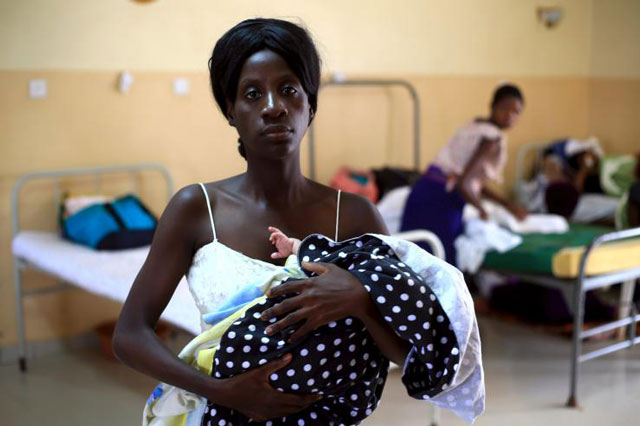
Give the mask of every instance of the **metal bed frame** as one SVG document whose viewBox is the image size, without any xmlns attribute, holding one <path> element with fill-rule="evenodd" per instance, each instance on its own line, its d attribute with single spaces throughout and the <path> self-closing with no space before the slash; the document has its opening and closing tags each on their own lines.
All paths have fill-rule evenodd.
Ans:
<svg viewBox="0 0 640 426">
<path fill-rule="evenodd" d="M 163 177 L 167 187 L 167 200 L 173 195 L 174 184 L 171 175 L 164 166 L 157 164 L 139 164 L 135 165 L 112 166 L 91 168 L 80 168 L 37 172 L 23 176 L 17 181 L 12 190 L 11 199 L 12 237 L 16 237 L 20 230 L 19 199 L 20 192 L 26 183 L 36 180 L 46 179 L 55 181 L 54 203 L 55 209 L 59 208 L 62 197 L 62 179 L 74 176 L 88 175 L 93 176 L 95 190 L 100 192 L 103 175 L 129 173 L 133 186 L 133 193 L 139 196 L 140 178 L 140 172 L 151 171 L 159 172 Z M 25 296 L 65 290 L 73 288 L 72 284 L 59 281 L 57 285 L 33 290 L 23 290 L 23 273 L 26 268 L 30 268 L 48 274 L 27 261 L 14 255 L 14 271 L 15 293 L 18 339 L 19 367 L 22 372 L 27 370 L 26 355 L 26 338 L 25 334 L 23 300 Z"/>
<path fill-rule="evenodd" d="M 640 257 L 638 261 L 638 267 L 606 274 L 591 276 L 586 276 L 586 266 L 592 251 L 603 244 L 640 236 L 640 227 L 626 230 L 608 233 L 594 239 L 585 249 L 580 261 L 578 277 L 574 279 L 565 279 L 553 277 L 500 270 L 495 272 L 503 274 L 511 274 L 529 282 L 559 289 L 567 300 L 570 308 L 574 314 L 574 328 L 572 338 L 571 367 L 570 374 L 570 392 L 566 405 L 570 407 L 578 407 L 577 392 L 579 373 L 579 364 L 585 361 L 599 357 L 640 343 L 640 337 L 635 336 L 635 324 L 640 322 L 640 318 L 633 302 L 633 297 L 635 281 L 640 278 Z M 584 321 L 584 308 L 585 292 L 610 286 L 615 284 L 622 285 L 618 320 L 591 329 L 586 331 L 582 330 Z M 515 194 L 516 198 L 521 195 L 519 189 L 526 180 L 526 163 L 530 155 L 546 147 L 548 143 L 535 142 L 526 144 L 517 152 L 516 163 Z M 619 342 L 587 353 L 582 353 L 582 341 L 587 338 L 613 329 L 618 329 Z M 534 166 L 539 160 L 539 156 L 535 155 Z M 626 339 L 623 327 L 627 327 Z"/>
<path fill-rule="evenodd" d="M 518 151 L 516 157 L 516 161 L 514 193 L 514 197 L 519 200 L 520 194 L 520 189 L 526 181 L 525 173 L 526 174 L 525 168 L 527 160 L 531 153 L 539 152 L 537 153 L 534 159 L 534 166 L 538 167 L 540 160 L 540 156 L 539 151 L 545 148 L 549 144 L 542 142 L 535 142 L 531 143 L 528 143 L 522 146 Z"/>
<path fill-rule="evenodd" d="M 399 79 L 332 79 L 320 85 L 319 91 L 324 88 L 333 86 L 352 87 L 401 87 L 407 90 L 410 94 L 413 106 L 413 166 L 416 171 L 420 171 L 420 102 L 417 91 L 411 83 L 405 80 Z M 315 132 L 313 122 L 308 130 L 309 134 L 309 175 L 311 179 L 315 179 L 316 175 L 315 160 Z"/>
<path fill-rule="evenodd" d="M 494 271 L 503 274 L 510 274 L 533 283 L 562 290 L 574 314 L 571 357 L 570 384 L 570 391 L 566 406 L 571 407 L 578 407 L 577 392 L 580 363 L 620 350 L 633 346 L 640 343 L 640 337 L 635 336 L 636 323 L 640 323 L 640 315 L 632 302 L 634 281 L 640 278 L 640 259 L 637 267 L 600 275 L 587 276 L 586 267 L 590 256 L 594 249 L 604 244 L 640 236 L 640 228 L 635 228 L 608 233 L 595 238 L 586 248 L 581 257 L 578 276 L 574 279 L 566 279 L 543 275 L 529 274 L 499 270 Z M 616 284 L 623 284 L 623 296 L 627 304 L 628 316 L 619 319 L 588 330 L 583 330 L 584 321 L 585 295 L 588 291 L 610 286 Z M 622 327 L 627 327 L 627 336 L 622 341 L 588 352 L 582 352 L 582 341 L 589 337 Z"/>
</svg>

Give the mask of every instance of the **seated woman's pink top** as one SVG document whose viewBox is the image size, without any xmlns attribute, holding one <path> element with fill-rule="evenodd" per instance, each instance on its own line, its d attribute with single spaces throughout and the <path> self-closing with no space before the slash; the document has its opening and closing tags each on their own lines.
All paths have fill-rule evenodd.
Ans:
<svg viewBox="0 0 640 426">
<path fill-rule="evenodd" d="M 484 183 L 490 180 L 502 182 L 502 172 L 507 160 L 506 143 L 506 138 L 499 128 L 491 122 L 475 120 L 460 128 L 456 133 L 440 151 L 433 163 L 445 173 L 456 178 L 460 177 L 482 140 L 499 140 L 499 149 L 487 158 L 482 165 L 480 174 L 472 177 L 471 188 L 474 193 L 479 196 L 482 190 Z"/>
</svg>

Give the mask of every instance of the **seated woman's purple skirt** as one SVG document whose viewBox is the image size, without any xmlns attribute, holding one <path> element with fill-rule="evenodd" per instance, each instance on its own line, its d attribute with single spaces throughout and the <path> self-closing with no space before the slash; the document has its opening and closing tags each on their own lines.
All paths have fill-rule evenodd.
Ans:
<svg viewBox="0 0 640 426">
<path fill-rule="evenodd" d="M 457 189 L 447 190 L 446 175 L 439 167 L 431 165 L 414 186 L 407 200 L 404 210 L 401 227 L 401 231 L 424 229 L 431 231 L 439 237 L 445 249 L 447 262 L 456 265 L 456 256 L 454 241 L 464 230 L 462 216 L 465 201 Z M 420 244 L 426 250 L 431 249 L 425 244 Z"/>
</svg>

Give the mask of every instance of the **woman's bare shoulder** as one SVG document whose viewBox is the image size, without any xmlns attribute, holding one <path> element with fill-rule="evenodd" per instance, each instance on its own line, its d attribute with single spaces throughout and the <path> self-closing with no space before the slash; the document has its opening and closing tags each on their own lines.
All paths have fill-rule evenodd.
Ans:
<svg viewBox="0 0 640 426">
<path fill-rule="evenodd" d="M 213 209 L 216 201 L 221 193 L 228 193 L 232 192 L 231 187 L 236 176 L 231 178 L 204 183 L 194 183 L 183 187 L 174 194 L 168 204 L 165 210 L 165 214 L 178 217 L 181 219 L 192 219 L 201 216 L 206 210 L 207 196 Z M 203 189 L 203 185 L 206 192 L 206 197 Z"/>
<path fill-rule="evenodd" d="M 180 189 L 172 198 L 169 204 L 186 211 L 195 208 L 202 207 L 206 201 L 206 197 L 202 187 L 203 185 L 212 206 L 214 206 L 216 198 L 223 194 L 233 194 L 238 181 L 239 175 L 221 180 L 202 183 L 196 183 L 190 184 Z"/>
<path fill-rule="evenodd" d="M 368 199 L 362 196 L 353 193 L 343 192 L 341 196 L 341 206 L 340 210 L 341 226 L 341 234 L 346 238 L 351 238 L 366 233 L 373 233 L 388 234 L 388 231 L 375 205 Z"/>
<path fill-rule="evenodd" d="M 190 184 L 177 191 L 172 197 L 167 206 L 166 211 L 170 211 L 183 214 L 193 213 L 194 212 L 201 209 L 205 204 L 205 196 L 201 187 L 199 184 Z"/>
</svg>

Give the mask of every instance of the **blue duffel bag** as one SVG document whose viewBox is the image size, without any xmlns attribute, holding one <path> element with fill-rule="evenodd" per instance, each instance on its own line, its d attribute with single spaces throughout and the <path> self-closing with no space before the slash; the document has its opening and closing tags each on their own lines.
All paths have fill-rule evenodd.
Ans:
<svg viewBox="0 0 640 426">
<path fill-rule="evenodd" d="M 111 202 L 94 204 L 82 209 L 62 220 L 62 236 L 71 241 L 99 250 L 117 250 L 150 245 L 158 221 L 154 216 L 135 195 L 126 195 Z"/>
</svg>

